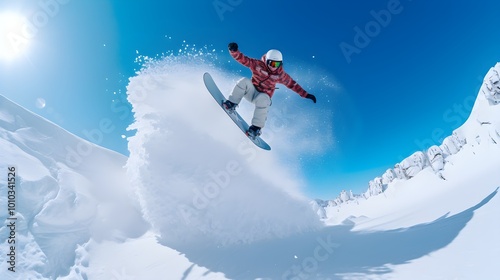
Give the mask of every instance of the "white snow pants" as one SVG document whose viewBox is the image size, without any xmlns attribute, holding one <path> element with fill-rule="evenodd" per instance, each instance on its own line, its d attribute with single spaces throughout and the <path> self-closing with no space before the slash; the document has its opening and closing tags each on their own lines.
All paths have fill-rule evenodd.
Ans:
<svg viewBox="0 0 500 280">
<path fill-rule="evenodd" d="M 266 121 L 269 108 L 271 104 L 271 99 L 269 95 L 260 92 L 256 90 L 250 79 L 246 78 L 243 78 L 238 81 L 230 95 L 228 100 L 234 103 L 239 104 L 243 97 L 254 104 L 255 104 L 255 108 L 253 118 L 250 124 L 263 128 Z"/>
</svg>

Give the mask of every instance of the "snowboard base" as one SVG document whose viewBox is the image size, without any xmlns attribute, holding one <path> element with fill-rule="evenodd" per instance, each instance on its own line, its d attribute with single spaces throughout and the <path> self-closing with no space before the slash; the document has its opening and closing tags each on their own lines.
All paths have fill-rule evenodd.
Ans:
<svg viewBox="0 0 500 280">
<path fill-rule="evenodd" d="M 226 99 L 217 86 L 209 73 L 204 73 L 203 78 L 205 85 L 207 89 L 220 107 L 221 107 L 241 130 L 247 137 L 249 139 L 257 146 L 265 150 L 271 150 L 271 147 L 259 136 L 253 138 L 248 136 L 247 133 L 249 126 L 246 122 L 236 111 L 230 112 L 225 109 L 222 104 L 226 101 Z"/>
</svg>

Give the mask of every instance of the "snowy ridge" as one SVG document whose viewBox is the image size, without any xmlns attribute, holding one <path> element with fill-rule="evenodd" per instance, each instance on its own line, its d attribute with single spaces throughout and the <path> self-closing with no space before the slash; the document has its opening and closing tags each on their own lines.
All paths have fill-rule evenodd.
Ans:
<svg viewBox="0 0 500 280">
<path fill-rule="evenodd" d="M 388 169 L 385 173 L 380 176 L 375 178 L 368 183 L 369 187 L 365 192 L 359 195 L 354 195 L 350 192 L 343 191 L 336 199 L 320 202 L 328 207 L 333 207 L 340 206 L 344 203 L 349 203 L 356 202 L 360 199 L 364 200 L 374 196 L 380 195 L 393 185 L 398 184 L 403 181 L 409 180 L 418 175 L 422 171 L 426 169 L 434 173 L 439 179 L 446 180 L 445 169 L 455 161 L 453 156 L 459 153 L 466 148 L 476 149 L 479 145 L 496 146 L 500 145 L 500 95 L 500 62 L 496 66 L 491 68 L 486 75 L 469 118 L 463 125 L 455 130 L 451 135 L 446 137 L 440 145 L 434 145 L 423 151 L 417 151 L 393 167 Z M 318 203 L 310 202 L 321 217 L 325 218 L 324 210 L 317 207 Z"/>
<path fill-rule="evenodd" d="M 420 257 L 408 256 L 408 261 L 404 263 L 388 261 L 388 256 L 400 251 L 387 252 L 390 246 L 378 252 L 376 244 L 382 240 L 377 238 L 375 243 L 368 244 L 370 252 L 377 252 L 377 258 L 386 259 L 386 264 L 378 268 L 387 272 L 380 272 L 337 274 L 342 279 L 397 279 L 427 279 L 493 279 L 498 277 L 494 260 L 500 258 L 500 244 L 498 240 L 500 233 L 500 226 L 495 222 L 500 214 L 500 200 L 497 195 L 500 184 L 500 176 L 498 172 L 500 165 L 500 108 L 498 104 L 500 94 L 499 79 L 500 63 L 487 73 L 468 119 L 439 145 L 432 146 L 427 151 L 418 151 L 370 182 L 368 190 L 360 195 L 354 195 L 350 192 L 342 192 L 336 200 L 311 202 L 313 207 L 326 225 L 333 227 L 351 225 L 351 234 L 358 232 L 367 236 L 379 233 L 397 233 L 392 237 L 385 239 L 386 245 L 401 246 L 402 250 L 411 254 L 432 244 L 429 249 L 441 241 L 449 237 L 448 241 Z M 399 243 L 405 234 L 410 236 L 415 234 L 416 240 Z"/>
<path fill-rule="evenodd" d="M 54 124 L 22 108 L 0 95 L 0 154 L 3 158 L 0 162 L 0 170 L 6 170 L 10 166 L 15 166 L 17 175 L 16 194 L 16 228 L 17 274 L 7 272 L 6 254 L 10 245 L 6 241 L 1 244 L 0 266 L 0 279 L 38 279 L 68 275 L 78 256 L 76 247 L 83 246 L 92 238 L 99 240 L 118 240 L 139 235 L 147 229 L 147 224 L 142 220 L 138 204 L 131 199 L 133 194 L 130 184 L 125 180 L 126 174 L 123 168 L 126 158 L 116 153 L 97 146 L 75 136 Z M 6 176 L 1 176 L 0 181 L 0 205 L 7 206 Z M 6 209 L 1 209 L 0 218 L 5 222 L 0 228 L 0 236 L 8 236 L 7 213 Z M 127 215 L 127 219 L 120 219 L 118 213 Z M 80 257 L 83 257 L 85 250 L 80 248 Z M 72 276 L 86 274 L 82 270 Z"/>
</svg>

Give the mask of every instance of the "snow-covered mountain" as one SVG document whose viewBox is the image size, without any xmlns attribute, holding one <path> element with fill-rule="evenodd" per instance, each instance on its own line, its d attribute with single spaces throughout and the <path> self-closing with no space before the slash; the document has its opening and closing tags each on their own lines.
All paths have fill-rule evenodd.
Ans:
<svg viewBox="0 0 500 280">
<path fill-rule="evenodd" d="M 493 260 L 500 258 L 499 225 L 496 221 L 500 212 L 500 199 L 496 196 L 500 183 L 500 100 L 500 62 L 488 71 L 468 119 L 439 145 L 434 145 L 423 151 L 418 151 L 369 182 L 367 192 L 358 195 L 344 191 L 335 199 L 326 201 L 320 200 L 311 202 L 313 208 L 328 226 L 352 223 L 352 232 L 397 232 L 402 231 L 421 236 L 415 239 L 415 244 L 401 244 L 399 240 L 385 240 L 392 246 L 404 246 L 408 252 L 415 251 L 417 247 L 424 247 L 444 241 L 449 243 L 441 249 L 402 265 L 389 264 L 384 267 L 391 270 L 390 279 L 418 279 L 442 279 L 495 279 L 499 277 Z"/>
<path fill-rule="evenodd" d="M 498 275 L 495 265 L 500 256 L 500 227 L 496 221 L 500 213 L 500 200 L 497 194 L 500 183 L 500 113 L 498 80 L 499 64 L 488 72 L 469 119 L 439 146 L 416 153 L 370 183 L 369 191 L 359 196 L 345 191 L 334 201 L 315 201 L 312 208 L 301 190 L 302 181 L 297 170 L 279 157 L 280 151 L 265 153 L 253 147 L 237 129 L 220 131 L 226 125 L 232 128 L 231 122 L 217 106 L 204 91 L 201 74 L 209 69 L 224 90 L 228 89 L 236 78 L 200 60 L 181 61 L 168 58 L 150 65 L 131 79 L 127 90 L 134 114 L 136 135 L 129 139 L 130 158 L 89 143 L 0 96 L 0 171 L 0 217 L 4 222 L 0 228 L 0 236 L 6 240 L 0 244 L 0 279 L 495 279 Z M 8 167 L 16 168 L 15 230 L 10 229 Z M 294 128 L 276 134 L 272 141 L 279 141 L 285 154 Z M 15 272 L 7 270 L 12 266 L 9 242 L 15 238 Z M 101 131 L 89 131 L 96 139 Z M 243 114 L 250 112 L 250 108 L 241 107 Z"/>
<path fill-rule="evenodd" d="M 486 169 L 491 166 L 496 169 L 495 153 L 490 154 L 492 161 L 488 158 L 479 158 L 478 155 L 482 150 L 486 154 L 500 149 L 500 105 L 500 62 L 495 67 L 491 68 L 486 75 L 469 117 L 465 123 L 454 131 L 450 136 L 445 137 L 440 145 L 434 145 L 423 151 L 417 151 L 399 163 L 395 164 L 393 168 L 387 169 L 385 173 L 369 182 L 367 191 L 359 195 L 344 191 L 335 199 L 328 201 L 317 201 L 311 203 L 319 215 L 325 218 L 325 208 L 330 212 L 335 208 L 341 208 L 346 204 L 358 203 L 374 196 L 382 195 L 390 188 L 401 183 L 423 175 L 419 173 L 433 172 L 437 178 L 445 181 L 456 179 L 456 174 L 450 171 L 454 165 L 467 161 L 468 166 L 473 162 L 465 157 L 469 152 L 478 157 L 477 166 L 471 166 L 466 173 L 470 174 L 475 168 Z M 334 215 L 338 219 L 338 215 Z"/>
</svg>

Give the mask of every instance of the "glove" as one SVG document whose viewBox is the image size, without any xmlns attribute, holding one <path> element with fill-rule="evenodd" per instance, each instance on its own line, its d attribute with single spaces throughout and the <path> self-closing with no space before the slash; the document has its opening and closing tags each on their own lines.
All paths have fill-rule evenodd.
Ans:
<svg viewBox="0 0 500 280">
<path fill-rule="evenodd" d="M 311 94 L 307 94 L 305 98 L 310 99 L 315 103 L 316 103 L 316 97 L 315 96 Z"/>
<path fill-rule="evenodd" d="M 228 47 L 229 51 L 233 52 L 238 50 L 238 44 L 233 42 L 229 43 Z"/>
</svg>

